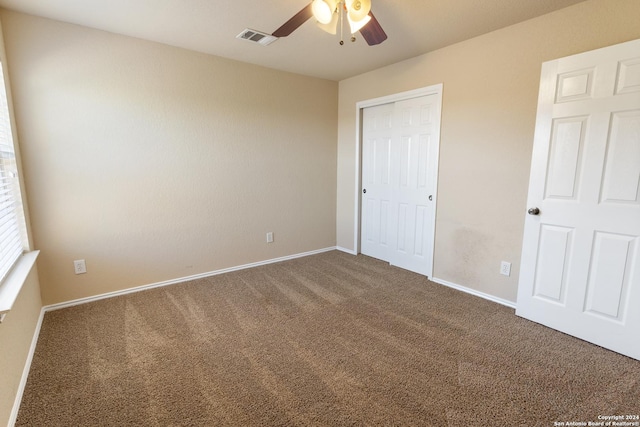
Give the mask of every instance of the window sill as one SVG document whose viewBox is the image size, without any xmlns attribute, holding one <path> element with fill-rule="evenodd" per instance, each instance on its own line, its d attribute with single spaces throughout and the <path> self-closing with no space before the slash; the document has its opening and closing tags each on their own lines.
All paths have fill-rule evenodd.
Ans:
<svg viewBox="0 0 640 427">
<path fill-rule="evenodd" d="M 9 274 L 0 286 L 0 324 L 7 312 L 12 309 L 13 305 L 35 262 L 40 252 L 36 250 L 23 254 L 18 260 Z"/>
</svg>

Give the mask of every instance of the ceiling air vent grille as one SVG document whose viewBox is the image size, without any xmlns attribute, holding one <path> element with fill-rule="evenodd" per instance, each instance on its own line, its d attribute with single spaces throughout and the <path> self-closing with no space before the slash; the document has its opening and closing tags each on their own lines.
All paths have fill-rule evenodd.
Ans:
<svg viewBox="0 0 640 427">
<path fill-rule="evenodd" d="M 278 38 L 269 34 L 264 33 L 259 31 L 248 29 L 246 29 L 236 36 L 236 38 L 248 41 L 257 43 L 265 46 L 270 44 L 277 40 Z"/>
</svg>

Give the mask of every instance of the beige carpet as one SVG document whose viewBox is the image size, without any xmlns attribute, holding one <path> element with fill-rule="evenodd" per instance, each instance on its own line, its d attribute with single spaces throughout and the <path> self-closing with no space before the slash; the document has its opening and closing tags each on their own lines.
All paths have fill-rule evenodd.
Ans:
<svg viewBox="0 0 640 427">
<path fill-rule="evenodd" d="M 147 291 L 46 313 L 16 425 L 23 426 L 305 426 L 380 425 L 393 426 L 554 426 L 554 422 L 597 421 L 599 415 L 640 414 L 640 362 L 515 317 L 513 310 L 427 281 L 424 277 L 392 267 L 369 257 L 332 252 Z"/>
</svg>

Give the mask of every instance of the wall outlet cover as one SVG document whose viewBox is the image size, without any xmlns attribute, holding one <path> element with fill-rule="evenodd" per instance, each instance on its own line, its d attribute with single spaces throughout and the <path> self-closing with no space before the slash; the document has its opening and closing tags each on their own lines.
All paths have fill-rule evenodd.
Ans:
<svg viewBox="0 0 640 427">
<path fill-rule="evenodd" d="M 500 270 L 500 274 L 507 276 L 510 276 L 511 268 L 511 263 L 504 261 L 502 261 L 501 264 Z"/>
<path fill-rule="evenodd" d="M 75 274 L 83 274 L 87 272 L 86 268 L 86 264 L 84 259 L 80 260 L 74 260 L 74 268 Z"/>
</svg>

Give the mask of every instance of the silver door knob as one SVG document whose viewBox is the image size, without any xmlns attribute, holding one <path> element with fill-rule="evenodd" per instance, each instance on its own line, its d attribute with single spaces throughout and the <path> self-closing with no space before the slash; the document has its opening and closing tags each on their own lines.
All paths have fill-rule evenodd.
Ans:
<svg viewBox="0 0 640 427">
<path fill-rule="evenodd" d="M 534 208 L 530 208 L 528 211 L 528 214 L 533 215 L 539 215 L 540 211 L 539 208 L 535 207 Z"/>
</svg>

